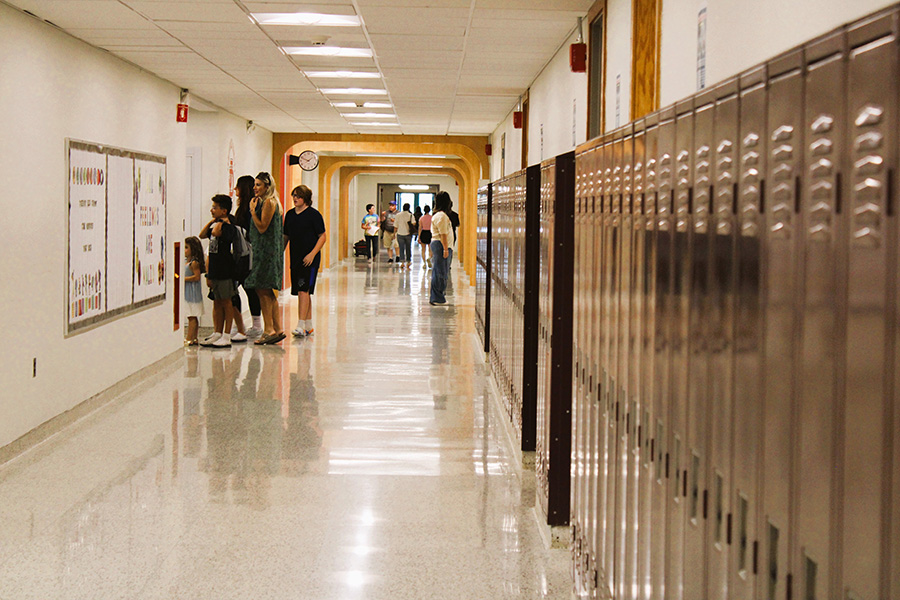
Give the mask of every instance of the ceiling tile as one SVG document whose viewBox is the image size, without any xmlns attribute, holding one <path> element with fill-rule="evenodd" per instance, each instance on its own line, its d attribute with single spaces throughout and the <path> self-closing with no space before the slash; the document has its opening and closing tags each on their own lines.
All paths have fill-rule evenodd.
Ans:
<svg viewBox="0 0 900 600">
<path fill-rule="evenodd" d="M 126 6 L 112 0 L 81 0 L 77 1 L 65 0 L 15 0 L 15 5 L 66 30 L 75 28 L 96 30 L 109 29 L 156 29 L 154 24 Z"/>
<path fill-rule="evenodd" d="M 120 0 L 147 18 L 157 21 L 201 22 L 212 23 L 239 23 L 250 22 L 249 17 L 233 2 L 205 2 L 126 0 Z"/>
</svg>

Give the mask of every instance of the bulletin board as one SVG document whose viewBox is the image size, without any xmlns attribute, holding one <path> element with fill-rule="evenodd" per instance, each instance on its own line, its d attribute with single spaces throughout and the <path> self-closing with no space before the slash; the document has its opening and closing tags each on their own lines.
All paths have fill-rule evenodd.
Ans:
<svg viewBox="0 0 900 600">
<path fill-rule="evenodd" d="M 68 139 L 66 143 L 67 167 L 67 264 L 66 331 L 68 335 L 165 299 L 167 270 L 165 246 L 166 224 L 166 157 Z"/>
</svg>

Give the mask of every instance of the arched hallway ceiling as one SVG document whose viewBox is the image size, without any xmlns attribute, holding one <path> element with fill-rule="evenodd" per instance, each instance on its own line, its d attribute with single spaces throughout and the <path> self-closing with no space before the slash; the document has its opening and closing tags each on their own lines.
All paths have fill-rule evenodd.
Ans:
<svg viewBox="0 0 900 600">
<path fill-rule="evenodd" d="M 194 110 L 215 110 L 216 105 L 274 132 L 403 134 L 408 135 L 486 135 L 495 129 L 575 27 L 577 18 L 586 14 L 594 0 L 443 0 L 437 8 L 422 0 L 334 0 L 304 3 L 239 0 L 99 0 L 79 2 L 68 0 L 4 0 L 86 41 L 192 92 Z M 299 11 L 358 18 L 357 25 L 343 26 L 267 24 L 272 13 L 295 13 Z M 292 54 L 297 49 L 315 48 L 318 43 L 330 52 L 339 47 L 370 55 L 346 58 Z M 326 91 L 349 88 L 376 90 L 369 94 Z M 363 73 L 369 77 L 336 77 L 335 72 Z M 366 102 L 388 105 L 384 107 L 365 107 Z"/>
</svg>

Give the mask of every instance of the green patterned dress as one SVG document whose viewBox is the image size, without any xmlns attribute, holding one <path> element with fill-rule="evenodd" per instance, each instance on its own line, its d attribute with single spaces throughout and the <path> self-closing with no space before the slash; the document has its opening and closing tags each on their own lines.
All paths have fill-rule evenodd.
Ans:
<svg viewBox="0 0 900 600">
<path fill-rule="evenodd" d="M 251 221 L 249 241 L 252 247 L 252 269 L 244 283 L 245 289 L 264 289 L 281 290 L 283 281 L 284 259 L 283 225 L 281 205 L 276 200 L 276 209 L 269 226 L 265 233 L 260 233 Z M 257 206 L 256 211 L 257 218 L 261 218 L 264 203 L 260 202 Z"/>
</svg>

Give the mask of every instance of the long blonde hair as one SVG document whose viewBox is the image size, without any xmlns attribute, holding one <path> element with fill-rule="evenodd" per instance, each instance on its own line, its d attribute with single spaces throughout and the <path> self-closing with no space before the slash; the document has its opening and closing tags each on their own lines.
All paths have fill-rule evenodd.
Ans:
<svg viewBox="0 0 900 600">
<path fill-rule="evenodd" d="M 273 199 L 277 202 L 278 198 L 277 193 L 277 189 L 274 181 L 268 172 L 261 172 L 254 178 L 267 185 L 267 187 L 263 200 Z"/>
</svg>

